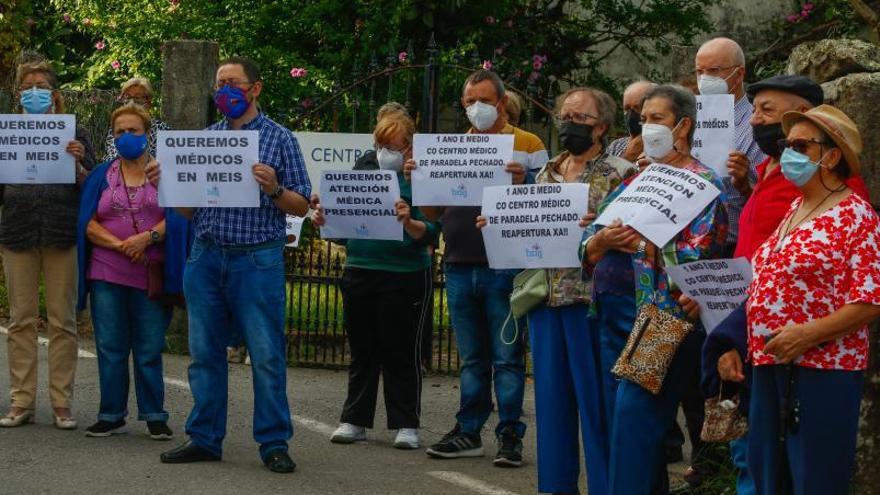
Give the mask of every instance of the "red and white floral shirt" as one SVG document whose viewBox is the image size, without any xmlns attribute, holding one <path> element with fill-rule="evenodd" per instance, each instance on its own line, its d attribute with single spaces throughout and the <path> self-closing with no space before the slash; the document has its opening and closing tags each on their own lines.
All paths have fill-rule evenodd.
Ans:
<svg viewBox="0 0 880 495">
<path fill-rule="evenodd" d="M 747 308 L 749 327 L 749 354 L 754 365 L 779 364 L 773 356 L 763 352 L 766 337 L 774 330 L 793 324 L 801 324 L 827 316 L 847 304 L 858 303 L 880 304 L 880 220 L 869 203 L 854 193 L 847 198 L 813 219 L 798 226 L 777 246 L 780 235 L 801 202 L 801 198 L 796 199 L 778 228 L 758 249 L 753 257 L 754 279 L 750 287 Z M 868 330 L 866 326 L 837 339 L 811 349 L 795 360 L 795 364 L 810 368 L 837 370 L 865 370 L 868 363 Z"/>
</svg>

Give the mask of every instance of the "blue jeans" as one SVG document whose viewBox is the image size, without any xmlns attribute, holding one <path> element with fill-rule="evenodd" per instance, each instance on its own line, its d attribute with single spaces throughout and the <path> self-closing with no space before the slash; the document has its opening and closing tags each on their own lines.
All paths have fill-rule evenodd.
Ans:
<svg viewBox="0 0 880 495">
<path fill-rule="evenodd" d="M 274 450 L 287 450 L 287 442 L 292 436 L 293 430 L 286 393 L 285 288 L 283 246 L 250 248 L 242 247 L 222 247 L 196 239 L 184 272 L 184 290 L 188 305 L 189 329 L 189 346 L 192 360 L 188 373 L 194 404 L 186 425 L 186 432 L 195 444 L 217 455 L 222 455 L 222 444 L 226 431 L 228 388 L 228 370 L 226 350 L 233 327 L 241 330 L 252 364 L 254 400 L 253 436 L 260 445 L 260 456 L 264 459 Z"/>
<path fill-rule="evenodd" d="M 456 418 L 463 432 L 478 435 L 491 413 L 492 405 L 491 396 L 493 377 L 499 418 L 496 434 L 506 427 L 513 427 L 520 436 L 524 435 L 526 427 L 521 420 L 525 378 L 524 373 L 524 322 L 508 317 L 510 313 L 509 299 L 512 288 L 512 280 L 519 270 L 495 270 L 482 266 L 447 264 L 445 269 L 447 294 L 451 323 L 455 333 L 458 352 L 461 359 L 460 382 L 460 408 Z M 502 342 L 501 334 L 504 330 L 504 339 L 509 342 L 518 328 L 518 334 L 514 343 L 509 345 Z"/>
<path fill-rule="evenodd" d="M 694 330 L 687 336 L 676 351 L 666 375 L 659 394 L 655 395 L 638 385 L 626 379 L 621 380 L 617 392 L 611 438 L 610 493 L 614 495 L 651 495 L 658 486 L 666 486 L 666 468 L 664 454 L 664 439 L 669 429 L 675 421 L 681 397 L 689 381 L 687 375 L 694 360 L 699 358 L 705 334 L 702 330 Z"/>
<path fill-rule="evenodd" d="M 128 415 L 129 375 L 129 355 L 133 356 L 135 389 L 138 408 L 138 420 L 167 422 L 168 414 L 164 409 L 164 388 L 162 362 L 162 353 L 165 343 L 165 334 L 171 318 L 171 309 L 147 297 L 146 291 L 109 282 L 94 280 L 89 282 L 91 290 L 91 312 L 98 358 L 100 393 L 101 393 L 98 420 L 113 422 L 120 421 Z"/>
<path fill-rule="evenodd" d="M 528 314 L 534 371 L 538 466 L 538 492 L 543 493 L 577 493 L 580 473 L 578 431 L 582 442 L 587 473 L 588 494 L 607 494 L 608 444 L 609 436 L 603 397 L 603 375 L 600 366 L 598 329 L 594 321 L 588 318 L 588 307 L 585 303 L 558 307 L 539 306 Z"/>
<path fill-rule="evenodd" d="M 748 457 L 749 472 L 753 475 L 758 494 L 767 495 L 776 494 L 780 475 L 790 477 L 794 495 L 845 495 L 850 493 L 850 482 L 855 467 L 856 443 L 864 378 L 864 373 L 860 371 L 826 370 L 794 366 L 794 382 L 791 395 L 794 402 L 799 404 L 796 427 L 785 435 L 785 454 L 787 465 L 781 465 L 779 456 L 780 410 L 788 383 L 786 365 L 754 366 L 749 418 Z"/>
<path fill-rule="evenodd" d="M 748 433 L 744 437 L 731 441 L 729 445 L 730 449 L 731 459 L 738 471 L 737 478 L 737 495 L 757 495 L 755 483 L 748 469 Z"/>
<path fill-rule="evenodd" d="M 611 371 L 626 344 L 636 318 L 636 306 L 634 294 L 625 296 L 609 292 L 597 294 L 596 303 L 597 307 L 596 324 L 599 336 L 601 352 L 601 365 L 604 389 L 606 415 L 610 426 L 614 416 L 614 408 L 617 389 L 620 381 Z"/>
</svg>

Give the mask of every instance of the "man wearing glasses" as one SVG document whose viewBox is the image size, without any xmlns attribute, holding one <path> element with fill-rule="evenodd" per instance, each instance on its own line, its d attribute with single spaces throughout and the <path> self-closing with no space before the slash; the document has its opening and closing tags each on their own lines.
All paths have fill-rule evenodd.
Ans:
<svg viewBox="0 0 880 495">
<path fill-rule="evenodd" d="M 143 107 L 149 112 L 152 112 L 153 92 L 151 84 L 146 78 L 140 77 L 136 77 L 127 81 L 122 85 L 120 95 L 118 100 L 122 105 L 132 102 Z M 156 132 L 159 130 L 166 130 L 171 129 L 169 125 L 160 119 L 153 117 L 151 123 L 148 133 L 148 143 L 150 155 L 155 157 L 156 145 Z M 109 129 L 105 139 L 106 150 L 105 161 L 115 159 L 118 155 L 115 145 L 115 137 L 112 129 Z"/>
<path fill-rule="evenodd" d="M 191 219 L 195 238 L 184 274 L 184 292 L 188 303 L 189 345 L 192 361 L 188 371 L 194 403 L 185 428 L 190 441 L 160 456 L 163 463 L 180 463 L 220 460 L 226 430 L 228 371 L 226 348 L 233 328 L 240 330 L 251 358 L 255 401 L 253 431 L 264 465 L 273 472 L 290 473 L 296 468 L 288 452 L 288 442 L 293 432 L 286 392 L 285 298 L 284 247 L 286 241 L 285 214 L 304 216 L 307 211 L 311 188 L 298 142 L 290 131 L 266 117 L 258 108 L 257 102 L 263 87 L 257 66 L 249 59 L 234 57 L 221 62 L 216 75 L 215 102 L 225 118 L 207 129 L 221 132 L 228 130 L 257 130 L 259 134 L 259 161 L 252 168 L 254 178 L 260 187 L 260 206 L 255 208 L 182 208 L 177 210 Z M 155 185 L 159 180 L 158 166 L 153 165 L 146 172 Z"/>
</svg>

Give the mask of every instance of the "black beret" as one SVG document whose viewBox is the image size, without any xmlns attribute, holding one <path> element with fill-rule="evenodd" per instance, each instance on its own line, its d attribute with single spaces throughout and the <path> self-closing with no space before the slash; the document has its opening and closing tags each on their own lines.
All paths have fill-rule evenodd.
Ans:
<svg viewBox="0 0 880 495">
<path fill-rule="evenodd" d="M 748 85 L 747 92 L 750 101 L 752 101 L 758 92 L 768 89 L 773 89 L 794 94 L 803 98 L 808 101 L 814 106 L 818 106 L 824 103 L 824 92 L 821 86 L 805 76 L 787 75 L 781 75 L 768 78 L 758 82 Z"/>
</svg>

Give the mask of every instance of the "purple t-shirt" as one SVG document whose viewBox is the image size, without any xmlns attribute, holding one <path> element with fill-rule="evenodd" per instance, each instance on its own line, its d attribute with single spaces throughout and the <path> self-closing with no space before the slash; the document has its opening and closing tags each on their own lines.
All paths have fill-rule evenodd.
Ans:
<svg viewBox="0 0 880 495">
<path fill-rule="evenodd" d="M 147 181 L 143 186 L 126 188 L 119 172 L 120 163 L 117 159 L 108 169 L 106 176 L 108 187 L 103 191 L 99 200 L 96 215 L 96 221 L 119 239 L 124 240 L 137 233 L 148 231 L 164 219 L 164 209 L 158 206 L 158 190 Z M 135 264 L 123 253 L 93 244 L 87 278 L 91 280 L 100 280 L 143 290 L 147 289 L 148 277 L 146 264 Z M 156 244 L 147 248 L 146 254 L 150 260 L 161 261 L 163 252 Z M 137 222 L 137 232 L 134 227 L 133 221 Z"/>
</svg>

